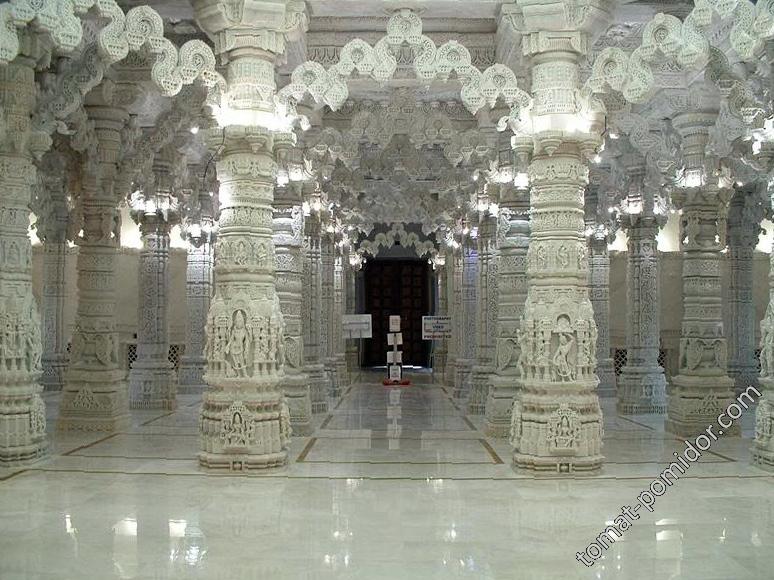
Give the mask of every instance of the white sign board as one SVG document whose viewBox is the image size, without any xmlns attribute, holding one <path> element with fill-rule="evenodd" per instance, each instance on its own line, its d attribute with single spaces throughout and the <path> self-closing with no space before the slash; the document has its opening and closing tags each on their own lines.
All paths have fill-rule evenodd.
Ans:
<svg viewBox="0 0 774 580">
<path fill-rule="evenodd" d="M 345 339 L 349 339 L 372 338 L 372 318 L 370 314 L 357 314 L 355 315 L 344 315 L 342 318 L 342 331 Z"/>
<path fill-rule="evenodd" d="M 402 351 L 387 351 L 387 364 L 402 364 Z"/>
<path fill-rule="evenodd" d="M 389 380 L 394 381 L 399 381 L 402 379 L 401 366 L 396 364 L 389 366 Z"/>
<path fill-rule="evenodd" d="M 427 340 L 448 339 L 452 337 L 451 322 L 451 316 L 422 316 L 422 339 Z"/>
<path fill-rule="evenodd" d="M 388 339 L 388 346 L 401 345 L 403 344 L 402 337 L 402 332 L 396 333 L 388 333 L 387 337 Z"/>
<path fill-rule="evenodd" d="M 399 332 L 401 329 L 401 317 L 397 315 L 390 315 L 389 318 L 389 332 Z"/>
</svg>

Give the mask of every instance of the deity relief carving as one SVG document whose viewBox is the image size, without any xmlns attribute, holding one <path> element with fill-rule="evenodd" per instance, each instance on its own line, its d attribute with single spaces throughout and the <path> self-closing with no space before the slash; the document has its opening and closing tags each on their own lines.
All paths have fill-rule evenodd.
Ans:
<svg viewBox="0 0 774 580">
<path fill-rule="evenodd" d="M 548 420 L 548 426 L 547 437 L 551 452 L 558 453 L 566 453 L 572 451 L 578 444 L 581 433 L 581 429 L 579 416 L 577 412 L 569 407 L 566 403 L 562 403 L 550 416 Z"/>
<path fill-rule="evenodd" d="M 42 344 L 40 319 L 32 296 L 25 298 L 8 298 L 0 308 L 0 322 L 3 326 L 0 330 L 0 369 L 5 371 L 16 372 L 36 373 L 41 372 Z"/>
<path fill-rule="evenodd" d="M 242 297 L 229 301 L 224 300 L 221 296 L 216 296 L 208 317 L 207 330 L 207 349 L 209 364 L 209 378 L 238 378 L 275 375 L 282 366 L 285 358 L 284 323 L 277 298 L 267 306 L 264 302 L 250 301 Z"/>
<path fill-rule="evenodd" d="M 255 422 L 251 413 L 243 403 L 242 401 L 234 401 L 227 410 L 221 424 L 220 438 L 225 447 L 246 447 L 253 443 L 255 438 Z"/>
</svg>

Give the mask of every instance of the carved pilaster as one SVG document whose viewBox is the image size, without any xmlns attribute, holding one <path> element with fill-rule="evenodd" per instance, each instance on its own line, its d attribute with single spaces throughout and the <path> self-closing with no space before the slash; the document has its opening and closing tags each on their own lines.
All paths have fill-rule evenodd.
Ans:
<svg viewBox="0 0 774 580">
<path fill-rule="evenodd" d="M 516 393 L 516 381 L 520 375 L 523 362 L 518 342 L 520 321 L 523 315 L 527 292 L 527 252 L 529 244 L 529 192 L 524 188 L 509 187 L 502 190 L 500 199 L 501 211 L 498 234 L 500 254 L 498 272 L 498 313 L 496 339 L 495 373 L 491 379 L 491 386 L 486 404 L 486 416 L 485 433 L 495 437 L 506 437 L 510 431 L 512 406 Z"/>
<path fill-rule="evenodd" d="M 477 283 L 477 330 L 475 363 L 472 369 L 471 386 L 468 408 L 470 414 L 484 414 L 489 391 L 490 379 L 494 371 L 495 339 L 495 331 L 497 324 L 498 298 L 498 254 L 496 245 L 497 231 L 497 217 L 486 214 L 479 217 L 477 248 L 479 269 Z"/>
<path fill-rule="evenodd" d="M 475 242 L 467 237 L 463 243 L 461 260 L 462 264 L 460 275 L 460 287 L 461 305 L 458 319 L 460 324 L 459 348 L 455 363 L 454 388 L 453 394 L 454 398 L 464 398 L 471 390 L 471 372 L 475 357 L 477 333 L 476 319 L 477 309 L 478 255 L 475 248 Z"/>
<path fill-rule="evenodd" d="M 335 241 L 333 232 L 326 232 L 322 235 L 321 246 L 321 315 L 320 320 L 322 324 L 321 337 L 321 344 L 322 358 L 328 382 L 328 397 L 335 399 L 341 396 L 341 387 L 336 358 L 336 348 L 334 327 L 336 323 L 335 316 Z"/>
<path fill-rule="evenodd" d="M 344 263 L 345 269 L 344 273 L 345 281 L 345 292 L 346 314 L 357 314 L 357 275 L 361 262 L 350 254 L 349 259 Z M 359 339 L 345 339 L 345 355 L 350 384 L 354 381 L 360 370 L 360 366 Z"/>
<path fill-rule="evenodd" d="M 730 272 L 728 292 L 729 313 L 728 344 L 729 348 L 728 375 L 735 380 L 735 392 L 740 393 L 750 386 L 758 384 L 758 366 L 755 355 L 755 307 L 753 301 L 753 255 L 758 242 L 761 221 L 763 217 L 763 209 L 754 193 L 741 189 L 736 191 L 730 202 L 728 221 L 728 264 Z"/>
<path fill-rule="evenodd" d="M 434 285 L 436 296 L 436 316 L 449 316 L 448 295 L 448 268 L 445 261 L 445 256 L 440 256 L 440 259 L 436 258 L 434 264 L 435 270 Z M 448 339 L 441 339 L 434 341 L 433 362 L 433 373 L 436 378 L 442 381 L 446 371 L 448 355 Z"/>
<path fill-rule="evenodd" d="M 289 410 L 291 423 L 295 435 L 308 435 L 311 431 L 312 409 L 308 376 L 304 371 L 304 350 L 302 324 L 303 302 L 303 249 L 304 221 L 300 184 L 292 183 L 277 191 L 273 221 L 275 252 L 276 286 L 285 323 L 285 375 L 282 384 Z"/>
<path fill-rule="evenodd" d="M 305 371 L 309 377 L 312 408 L 313 413 L 319 413 L 328 411 L 328 383 L 325 376 L 322 358 L 322 350 L 321 339 L 322 327 L 321 323 L 322 315 L 321 224 L 319 214 L 314 213 L 305 220 L 304 255 L 304 280 L 302 292 L 303 308 L 304 351 Z"/>
<path fill-rule="evenodd" d="M 0 68 L 0 100 L 7 132 L 0 143 L 0 284 L 0 319 L 3 323 L 0 338 L 0 465 L 27 463 L 43 457 L 47 450 L 45 406 L 40 395 L 42 388 L 38 383 L 42 370 L 41 364 L 42 348 L 40 315 L 32 291 L 32 252 L 28 233 L 32 187 L 37 179 L 32 155 L 42 153 L 46 144 L 34 141 L 30 122 L 36 99 L 35 74 L 32 61 L 22 57 Z"/>
</svg>

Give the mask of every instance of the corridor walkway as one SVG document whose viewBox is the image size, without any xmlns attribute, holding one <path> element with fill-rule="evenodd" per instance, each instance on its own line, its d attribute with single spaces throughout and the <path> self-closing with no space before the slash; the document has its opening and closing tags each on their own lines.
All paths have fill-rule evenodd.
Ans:
<svg viewBox="0 0 774 580">
<path fill-rule="evenodd" d="M 746 417 L 745 439 L 721 441 L 670 490 L 589 570 L 574 558 L 663 469 L 683 443 L 664 433 L 660 416 L 615 417 L 614 408 L 606 408 L 605 466 L 601 475 L 566 478 L 516 472 L 511 466 L 509 444 L 483 436 L 481 417 L 466 417 L 448 388 L 430 383 L 431 375 L 415 375 L 412 387 L 382 387 L 376 375 L 365 375 L 318 419 L 313 436 L 293 439 L 288 467 L 251 477 L 205 474 L 196 466 L 198 397 L 180 397 L 177 412 L 134 412 L 132 428 L 114 435 L 52 434 L 52 458 L 24 470 L 0 470 L 0 574 L 2 580 L 217 579 L 436 579 L 461 578 L 502 579 L 752 580 L 771 577 L 774 560 L 774 477 L 749 465 L 750 417 Z M 57 395 L 46 395 L 51 424 L 56 415 Z"/>
</svg>

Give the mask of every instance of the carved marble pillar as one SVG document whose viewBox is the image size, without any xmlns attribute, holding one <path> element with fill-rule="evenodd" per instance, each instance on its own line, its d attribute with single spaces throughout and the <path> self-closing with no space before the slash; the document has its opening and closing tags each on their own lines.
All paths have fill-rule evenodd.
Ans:
<svg viewBox="0 0 774 580">
<path fill-rule="evenodd" d="M 346 347 L 343 335 L 342 321 L 345 309 L 346 291 L 344 276 L 345 265 L 348 261 L 348 250 L 345 242 L 338 242 L 336 246 L 336 251 L 334 260 L 334 314 L 331 326 L 334 362 L 340 388 L 350 383 L 345 354 Z"/>
<path fill-rule="evenodd" d="M 462 398 L 470 394 L 471 384 L 471 374 L 476 352 L 477 328 L 476 316 L 478 311 L 477 298 L 478 266 L 478 256 L 475 241 L 468 236 L 462 245 L 461 294 L 460 331 L 460 341 L 458 355 L 455 362 L 454 398 Z"/>
<path fill-rule="evenodd" d="M 226 64 L 228 90 L 216 115 L 220 127 L 208 130 L 207 143 L 217 154 L 220 212 L 218 237 L 215 250 L 215 288 L 207 323 L 208 390 L 204 395 L 200 418 L 201 466 L 243 471 L 285 465 L 291 432 L 290 416 L 282 388 L 285 357 L 285 324 L 275 286 L 275 251 L 273 241 L 273 202 L 277 169 L 276 156 L 285 155 L 294 142 L 293 135 L 277 132 L 275 69 L 277 57 L 285 51 L 285 35 L 307 23 L 301 4 L 246 0 L 236 11 L 230 2 L 214 0 L 195 0 L 193 5 L 197 21 L 212 39 Z"/>
<path fill-rule="evenodd" d="M 118 338 L 116 326 L 116 260 L 120 237 L 120 215 L 117 208 L 119 194 L 116 190 L 117 165 L 121 158 L 122 130 L 129 119 L 126 110 L 113 105 L 112 88 L 109 81 L 103 81 L 103 85 L 86 96 L 86 109 L 96 128 L 98 158 L 86 166 L 80 200 L 82 226 L 80 235 L 74 239 L 79 248 L 77 262 L 78 304 L 68 367 L 58 420 L 58 428 L 69 430 L 104 431 L 119 431 L 129 424 L 129 403 L 126 374 L 118 360 Z"/>
<path fill-rule="evenodd" d="M 322 226 L 319 213 L 313 213 L 305 219 L 304 258 L 304 282 L 302 292 L 303 305 L 304 357 L 304 370 L 309 378 L 312 413 L 321 413 L 328 411 L 328 385 L 322 360 L 322 347 L 321 343 L 322 325 L 322 287 L 321 264 L 321 230 Z"/>
<path fill-rule="evenodd" d="M 477 245 L 478 263 L 477 290 L 477 310 L 476 314 L 477 332 L 475 362 L 472 368 L 471 389 L 468 405 L 468 413 L 477 415 L 484 414 L 488 396 L 491 376 L 494 372 L 495 344 L 494 340 L 497 323 L 498 297 L 498 255 L 496 243 L 497 239 L 497 217 L 480 213 Z"/>
<path fill-rule="evenodd" d="M 357 273 L 361 266 L 361 262 L 358 255 L 350 253 L 347 262 L 345 262 L 345 283 L 346 289 L 345 294 L 346 314 L 357 314 Z M 359 339 L 345 339 L 345 355 L 349 382 L 353 383 L 360 370 Z"/>
<path fill-rule="evenodd" d="M 597 390 L 600 397 L 615 397 L 616 391 L 616 381 L 613 360 L 611 354 L 609 331 L 609 294 L 610 260 L 608 250 L 609 239 L 606 231 L 595 231 L 589 238 L 589 277 L 590 295 L 597 331 L 597 341 L 596 345 L 597 359 L 597 365 L 596 372 L 600 382 Z"/>
<path fill-rule="evenodd" d="M 328 382 L 328 397 L 335 399 L 341 396 L 341 387 L 336 358 L 336 348 L 334 327 L 336 323 L 335 316 L 335 240 L 333 232 L 327 231 L 322 235 L 321 244 L 321 314 L 320 321 L 322 325 L 321 336 L 321 348 L 324 367 Z"/>
<path fill-rule="evenodd" d="M 496 351 L 495 372 L 491 379 L 491 385 L 486 404 L 486 416 L 485 431 L 487 435 L 495 437 L 506 437 L 510 430 L 512 406 L 516 393 L 516 384 L 521 372 L 522 359 L 518 343 L 519 327 L 527 295 L 527 252 L 529 245 L 529 193 L 527 187 L 502 187 L 500 196 L 499 257 L 498 275 L 498 313 L 496 337 Z"/>
<path fill-rule="evenodd" d="M 436 309 L 435 316 L 449 316 L 448 297 L 448 268 L 445 261 L 446 255 L 438 255 L 434 261 L 435 275 Z M 440 339 L 434 341 L 433 370 L 434 377 L 438 380 L 443 381 L 446 371 L 448 355 L 448 339 Z"/>
<path fill-rule="evenodd" d="M 511 434 L 514 462 L 518 467 L 563 473 L 598 469 L 604 460 L 601 453 L 603 421 L 597 393 L 596 360 L 597 331 L 589 291 L 588 255 L 585 234 L 584 198 L 589 172 L 586 159 L 600 144 L 601 123 L 594 119 L 586 119 L 587 126 L 578 126 L 577 91 L 579 84 L 578 60 L 588 40 L 585 32 L 573 29 L 579 22 L 565 22 L 569 15 L 555 4 L 537 12 L 538 4 L 524 5 L 527 34 L 523 40 L 526 54 L 531 55 L 534 135 L 534 152 L 528 171 L 530 188 L 531 228 L 527 259 L 528 293 L 520 329 L 521 375 L 517 381 L 518 394 L 513 407 Z M 580 20 L 593 29 L 593 19 L 600 16 L 600 11 Z"/>
<path fill-rule="evenodd" d="M 679 373 L 672 378 L 668 394 L 668 417 L 665 424 L 668 431 L 679 436 L 688 437 L 704 431 L 728 405 L 733 394 L 734 382 L 726 373 L 727 355 L 727 343 L 724 330 L 721 279 L 720 272 L 721 252 L 725 246 L 727 205 L 730 190 L 719 187 L 717 178 L 705 169 L 704 153 L 710 129 L 714 125 L 717 113 L 679 113 L 672 122 L 682 137 L 683 156 L 687 162 L 683 186 L 676 189 L 672 199 L 682 208 L 681 227 L 681 238 L 683 253 L 683 303 L 684 307 L 680 345 Z M 728 431 L 738 435 L 739 427 L 735 425 Z"/>
<path fill-rule="evenodd" d="M 452 325 L 452 337 L 449 342 L 447 358 L 447 364 L 444 379 L 444 383 L 451 386 L 455 386 L 457 361 L 461 356 L 462 332 L 462 272 L 463 264 L 462 251 L 447 247 L 446 254 L 446 262 L 449 273 L 447 278 L 449 301 L 449 313 Z"/>
<path fill-rule="evenodd" d="M 750 386 L 758 384 L 758 366 L 755 355 L 755 306 L 753 302 L 753 254 L 758 242 L 763 211 L 753 193 L 739 188 L 732 197 L 729 208 L 728 225 L 728 264 L 730 273 L 728 291 L 729 313 L 728 344 L 729 348 L 728 375 L 735 380 L 735 389 L 738 394 L 744 391 Z"/>
<path fill-rule="evenodd" d="M 42 347 L 40 318 L 32 290 L 32 252 L 28 232 L 30 211 L 31 189 L 37 178 L 32 156 L 43 152 L 49 144 L 31 129 L 31 119 L 36 100 L 34 61 L 25 57 L 19 57 L 8 65 L 0 67 L 0 101 L 7 130 L 0 142 L 0 259 L 0 319 L 3 325 L 0 340 L 0 465 L 20 464 L 34 461 L 44 456 L 47 450 L 45 406 L 40 395 L 42 387 L 37 383 L 43 371 L 41 365 Z"/>
<path fill-rule="evenodd" d="M 640 214 L 632 214 L 626 217 L 622 225 L 628 232 L 627 277 L 627 330 L 626 335 L 627 361 L 618 379 L 617 410 L 623 414 L 664 413 L 666 406 L 666 380 L 663 369 L 658 362 L 660 335 L 660 298 L 659 253 L 657 248 L 658 222 L 650 210 Z"/>
<path fill-rule="evenodd" d="M 213 271 L 215 234 L 212 201 L 212 194 L 205 191 L 194 191 L 183 218 L 183 237 L 188 243 L 186 262 L 186 304 L 187 308 L 185 352 L 180 362 L 177 390 L 179 394 L 201 394 L 207 389 L 204 377 L 207 361 L 205 355 L 205 328 L 213 290 Z"/>
<path fill-rule="evenodd" d="M 762 395 L 758 402 L 756 413 L 755 428 L 755 438 L 752 450 L 753 461 L 763 468 L 774 471 L 774 243 L 770 255 L 769 282 L 769 299 L 764 317 L 760 324 L 761 332 L 761 368 L 759 384 Z M 774 136 L 768 135 L 768 139 L 758 142 L 759 149 L 758 154 L 762 161 L 764 170 L 771 171 L 774 166 Z M 769 189 L 771 207 L 774 211 L 774 192 Z"/>
<path fill-rule="evenodd" d="M 169 267 L 170 233 L 171 227 L 179 221 L 179 203 L 173 191 L 174 174 L 171 157 L 173 153 L 166 149 L 156 155 L 153 170 L 153 182 L 145 186 L 144 190 L 133 193 L 130 200 L 131 217 L 139 226 L 143 244 L 139 258 L 139 313 L 137 333 L 137 358 L 129 374 L 130 408 L 165 409 L 176 409 L 176 381 L 173 366 L 169 359 L 169 328 L 168 309 L 170 277 Z"/>
<path fill-rule="evenodd" d="M 304 221 L 300 183 L 289 183 L 286 187 L 277 189 L 273 222 L 275 252 L 276 286 L 285 323 L 285 374 L 282 384 L 289 410 L 294 435 L 308 435 L 311 431 L 312 410 L 310 394 L 309 379 L 303 369 L 304 361 L 304 352 L 302 330 L 303 243 Z"/>
<path fill-rule="evenodd" d="M 43 278 L 41 307 L 43 336 L 43 352 L 42 359 L 43 375 L 41 381 L 46 391 L 60 391 L 63 387 L 68 358 L 64 324 L 66 259 L 68 248 L 69 211 L 67 206 L 66 191 L 67 168 L 65 158 L 60 152 L 53 150 L 47 153 L 39 165 L 38 176 L 40 207 L 35 210 L 39 217 L 35 225 L 38 237 L 43 243 Z"/>
</svg>

